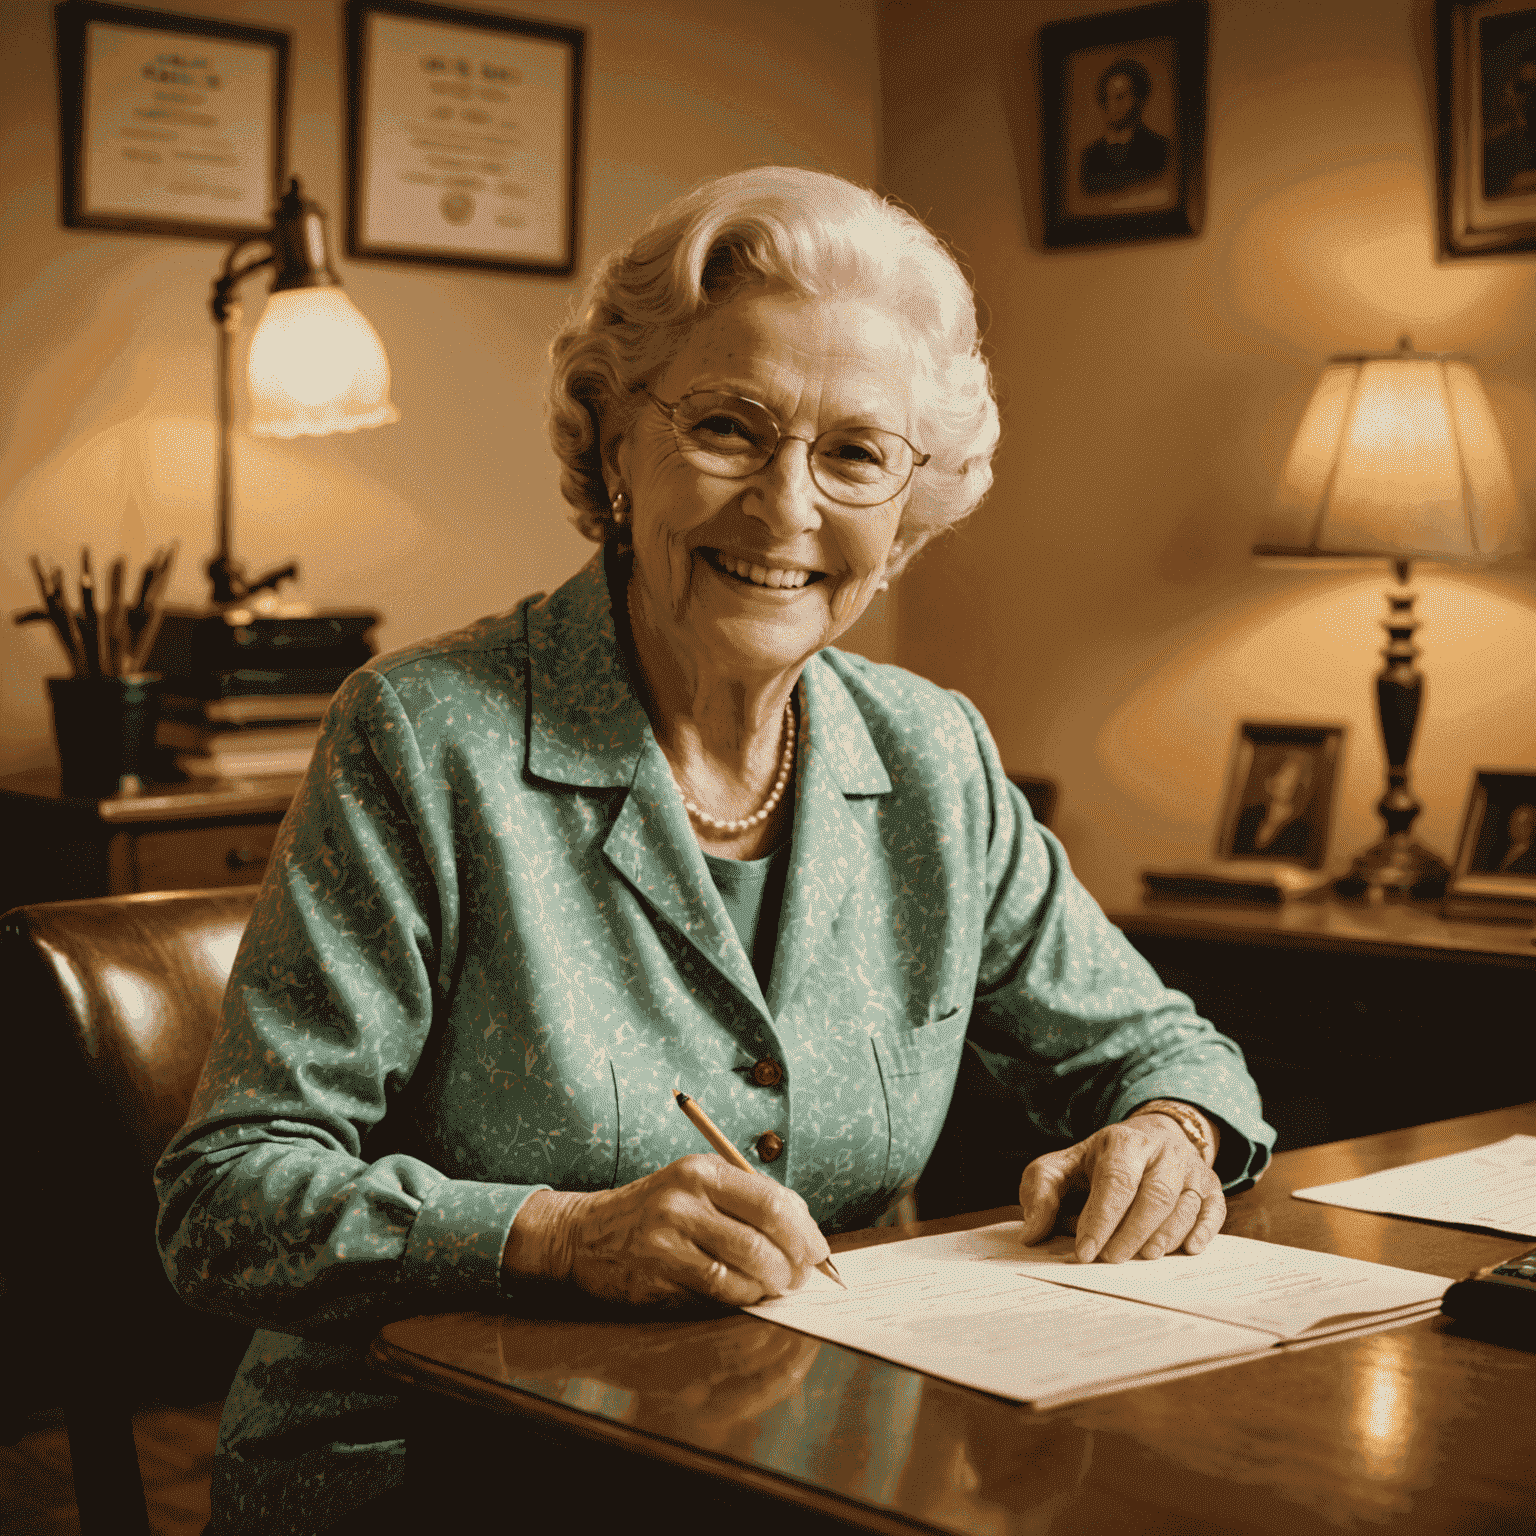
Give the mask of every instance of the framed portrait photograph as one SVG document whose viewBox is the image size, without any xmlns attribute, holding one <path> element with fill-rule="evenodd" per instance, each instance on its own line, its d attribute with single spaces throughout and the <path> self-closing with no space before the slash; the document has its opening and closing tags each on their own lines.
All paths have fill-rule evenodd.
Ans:
<svg viewBox="0 0 1536 1536">
<path fill-rule="evenodd" d="M 346 244 L 350 256 L 565 276 L 575 269 L 579 199 L 580 133 L 585 34 L 583 29 L 404 0 L 348 0 L 348 208 Z"/>
<path fill-rule="evenodd" d="M 1215 850 L 1218 859 L 1283 862 L 1319 870 L 1325 862 L 1333 806 L 1337 764 L 1344 735 L 1343 725 L 1290 723 L 1241 722 L 1230 761 Z"/>
<path fill-rule="evenodd" d="M 1437 0 L 1436 24 L 1439 203 L 1442 254 L 1453 257 L 1536 250 L 1536 0 Z"/>
<path fill-rule="evenodd" d="M 85 0 L 63 0 L 54 11 L 61 116 L 62 222 L 75 227 L 227 241 L 268 229 L 286 170 L 288 33 Z"/>
<path fill-rule="evenodd" d="M 1053 248 L 1198 234 L 1203 224 L 1208 11 L 1204 0 L 1170 0 L 1164 3 L 1052 24 L 1041 28 L 1039 44 L 1044 245 Z"/>
<path fill-rule="evenodd" d="M 1447 915 L 1526 921 L 1536 920 L 1536 769 L 1482 769 L 1475 770 L 1464 814 L 1457 853 L 1446 895 Z"/>
</svg>

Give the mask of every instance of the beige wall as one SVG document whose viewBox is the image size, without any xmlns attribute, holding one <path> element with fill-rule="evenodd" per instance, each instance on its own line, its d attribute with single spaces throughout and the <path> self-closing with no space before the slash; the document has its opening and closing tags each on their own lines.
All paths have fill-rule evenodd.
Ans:
<svg viewBox="0 0 1536 1536">
<path fill-rule="evenodd" d="M 1332 845 L 1341 856 L 1375 839 L 1383 770 L 1372 693 L 1386 570 L 1316 577 L 1260 570 L 1248 556 L 1253 534 L 1322 361 L 1332 352 L 1390 348 L 1405 329 L 1422 349 L 1464 350 L 1477 360 L 1504 430 L 1526 509 L 1536 477 L 1536 256 L 1436 261 L 1431 7 L 1406 0 L 1213 0 L 1209 71 L 1208 214 L 1200 237 L 1077 251 L 1040 249 L 1035 40 L 1041 22 L 1112 8 L 1100 0 L 891 0 L 881 11 L 885 180 L 966 254 L 985 305 L 1005 424 L 994 495 L 963 531 L 919 563 L 902 585 L 899 654 L 902 663 L 970 694 L 990 721 L 1010 769 L 1049 771 L 1062 782 L 1064 840 L 1091 890 L 1112 902 L 1141 868 L 1208 852 L 1234 724 L 1242 719 L 1342 720 L 1351 727 Z M 1428 697 L 1414 758 L 1422 838 L 1450 857 L 1474 765 L 1536 764 L 1536 575 L 1530 566 L 1476 579 L 1417 572 Z"/>
<path fill-rule="evenodd" d="M 338 261 L 348 292 L 386 341 L 402 422 L 374 432 L 290 443 L 242 439 L 236 456 L 236 550 L 255 571 L 298 556 L 309 601 L 377 606 L 385 648 L 427 636 L 561 582 L 592 549 L 565 524 L 553 459 L 543 441 L 539 406 L 547 345 L 595 259 L 633 232 L 661 203 L 703 177 L 763 161 L 803 164 L 870 181 L 876 176 L 879 108 L 874 1 L 721 0 L 478 0 L 480 8 L 583 24 L 589 32 L 580 272 L 572 281 Z M 50 5 L 44 0 L 0 0 L 0 25 L 10 66 L 0 112 L 0 614 L 35 601 L 26 555 L 71 561 L 88 542 L 100 563 L 119 551 L 136 561 L 174 535 L 184 551 L 172 599 L 198 603 L 207 589 L 200 573 L 212 545 L 214 332 L 205 304 L 223 245 L 63 229 L 58 222 L 58 148 Z M 290 163 L 331 216 L 334 243 L 341 250 L 343 51 L 340 0 L 155 0 L 163 8 L 289 29 L 294 37 Z M 16 630 L 0 626 L 0 773 L 54 760 L 42 679 L 60 667 L 45 626 Z M 891 651 L 890 612 L 883 606 L 864 619 L 861 645 L 879 657 Z M 261 313 L 260 279 L 246 286 L 246 336 Z"/>
</svg>

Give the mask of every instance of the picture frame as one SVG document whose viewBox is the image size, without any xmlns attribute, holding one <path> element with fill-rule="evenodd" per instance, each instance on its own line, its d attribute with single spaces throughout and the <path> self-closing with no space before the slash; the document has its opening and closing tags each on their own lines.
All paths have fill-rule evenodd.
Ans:
<svg viewBox="0 0 1536 1536">
<path fill-rule="evenodd" d="M 1536 0 L 1437 0 L 1435 23 L 1440 250 L 1443 257 L 1456 258 L 1536 250 Z"/>
<path fill-rule="evenodd" d="M 576 268 L 585 36 L 582 28 L 404 0 L 347 0 L 347 253 L 355 259 L 404 261 L 483 270 L 567 276 Z"/>
<path fill-rule="evenodd" d="M 1203 227 L 1205 183 L 1206 74 L 1209 22 L 1206 0 L 1168 0 L 1159 4 L 1049 24 L 1039 31 L 1039 49 L 1044 246 L 1056 248 L 1197 235 Z"/>
<path fill-rule="evenodd" d="M 1241 721 L 1236 730 L 1214 850 L 1218 860 L 1286 864 L 1319 871 L 1325 864 L 1335 796 L 1337 769 L 1347 728 L 1341 724 Z"/>
<path fill-rule="evenodd" d="M 61 219 L 64 226 L 225 242 L 267 230 L 284 181 L 287 151 L 290 36 L 287 32 L 89 0 L 61 0 L 54 11 L 60 113 Z"/>
<path fill-rule="evenodd" d="M 1474 771 L 1461 826 L 1456 856 L 1446 894 L 1447 915 L 1525 921 L 1536 919 L 1536 768 L 1479 768 Z"/>
</svg>

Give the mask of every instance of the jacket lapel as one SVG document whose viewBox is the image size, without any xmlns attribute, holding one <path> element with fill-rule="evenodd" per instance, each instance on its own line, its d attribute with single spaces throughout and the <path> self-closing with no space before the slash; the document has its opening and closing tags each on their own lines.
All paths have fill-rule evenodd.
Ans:
<svg viewBox="0 0 1536 1536">
<path fill-rule="evenodd" d="M 580 788 L 625 788 L 628 792 L 602 847 L 609 862 L 658 916 L 669 924 L 761 1014 L 766 1010 L 761 989 L 703 859 L 668 765 L 628 679 L 614 628 L 608 570 L 599 554 L 568 583 L 527 609 L 530 707 L 527 759 L 529 772 L 545 780 Z"/>
<path fill-rule="evenodd" d="M 891 782 L 857 705 L 831 663 L 819 654 L 807 664 L 800 683 L 804 733 L 801 745 L 791 863 L 769 991 L 769 1009 L 777 1017 L 794 995 L 824 946 L 831 941 L 835 920 L 850 890 L 863 878 L 873 855 L 873 820 L 861 798 L 890 793 Z"/>
</svg>

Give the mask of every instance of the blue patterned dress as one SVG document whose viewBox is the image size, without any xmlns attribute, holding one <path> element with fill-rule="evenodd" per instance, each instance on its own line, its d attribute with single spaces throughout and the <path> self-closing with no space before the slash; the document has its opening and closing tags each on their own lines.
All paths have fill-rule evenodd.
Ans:
<svg viewBox="0 0 1536 1536">
<path fill-rule="evenodd" d="M 828 649 L 805 666 L 790 868 L 766 996 L 723 905 L 618 650 L 609 587 L 623 572 L 600 555 L 557 591 L 441 639 L 370 661 L 336 696 L 312 768 L 287 818 L 239 954 L 190 1117 L 159 1165 L 161 1251 L 172 1282 L 191 1304 L 251 1321 L 258 1329 L 224 1409 L 211 1532 L 315 1532 L 404 1478 L 399 1409 L 362 1360 L 370 1336 L 391 1316 L 501 1304 L 500 1254 L 521 1202 L 536 1189 L 605 1190 L 703 1149 L 670 1093 L 692 1091 L 747 1156 L 765 1131 L 782 1137 L 783 1153 L 763 1170 L 798 1190 L 826 1231 L 868 1225 L 913 1186 L 939 1135 L 964 1049 L 973 1050 L 1040 1134 L 1075 1141 L 1153 1097 L 1185 1098 L 1221 1118 L 1229 1189 L 1258 1175 L 1274 1142 L 1240 1052 L 1158 979 L 1073 877 L 1061 848 L 1006 779 L 987 729 L 968 701 L 901 670 Z M 765 1058 L 781 1065 L 782 1082 L 759 1087 L 751 1068 Z"/>
</svg>

